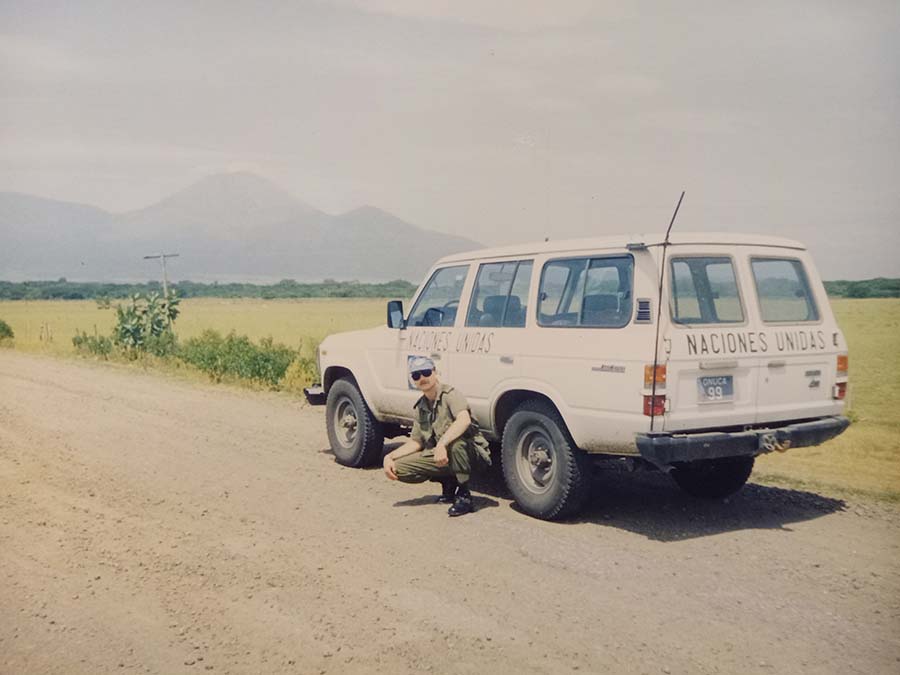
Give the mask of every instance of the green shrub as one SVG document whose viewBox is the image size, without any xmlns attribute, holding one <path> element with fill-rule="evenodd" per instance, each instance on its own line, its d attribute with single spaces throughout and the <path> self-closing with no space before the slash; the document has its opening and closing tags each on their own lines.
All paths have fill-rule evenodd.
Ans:
<svg viewBox="0 0 900 675">
<path fill-rule="evenodd" d="M 129 305 L 116 305 L 117 323 L 113 330 L 113 340 L 116 345 L 130 352 L 144 351 L 164 356 L 174 353 L 175 341 L 171 326 L 180 313 L 178 298 L 173 296 L 166 299 L 154 292 L 143 296 L 137 293 L 131 297 Z"/>
<path fill-rule="evenodd" d="M 150 354 L 160 357 L 171 357 L 177 354 L 177 340 L 172 328 L 173 323 L 180 313 L 178 297 L 161 298 L 155 291 L 143 296 L 137 293 L 131 296 L 129 304 L 116 306 L 116 323 L 110 337 L 76 333 L 72 343 L 78 351 L 108 357 L 117 347 L 120 354 L 130 359 L 137 359 L 143 354 Z M 97 303 L 99 308 L 109 308 L 109 298 L 98 298 Z"/>
<path fill-rule="evenodd" d="M 156 335 L 151 334 L 145 338 L 143 347 L 145 351 L 158 357 L 169 357 L 176 356 L 178 352 L 178 348 L 176 335 L 170 330 L 166 330 Z"/>
<path fill-rule="evenodd" d="M 207 329 L 199 336 L 188 340 L 184 343 L 179 351 L 179 358 L 192 365 L 208 373 L 216 379 L 220 379 L 224 372 L 224 367 L 221 363 L 222 346 L 224 341 L 221 335 L 215 330 Z"/>
<path fill-rule="evenodd" d="M 288 347 L 273 342 L 272 338 L 264 338 L 258 345 L 251 342 L 247 336 L 237 336 L 233 331 L 223 338 L 217 331 L 206 330 L 198 337 L 190 339 L 178 350 L 179 357 L 186 362 L 208 373 L 218 382 L 226 375 L 252 381 L 276 388 L 296 356 L 296 352 Z"/>
<path fill-rule="evenodd" d="M 318 381 L 318 375 L 316 363 L 314 359 L 297 356 L 291 363 L 287 369 L 284 376 L 279 384 L 282 390 L 297 393 L 302 393 L 302 390 Z"/>
<path fill-rule="evenodd" d="M 108 336 L 91 336 L 84 332 L 80 334 L 76 334 L 72 340 L 74 346 L 79 352 L 88 353 L 105 358 L 109 356 L 113 349 L 113 342 Z"/>
<path fill-rule="evenodd" d="M 14 338 L 14 332 L 10 326 L 4 320 L 0 319 L 0 344 L 5 342 Z"/>
</svg>

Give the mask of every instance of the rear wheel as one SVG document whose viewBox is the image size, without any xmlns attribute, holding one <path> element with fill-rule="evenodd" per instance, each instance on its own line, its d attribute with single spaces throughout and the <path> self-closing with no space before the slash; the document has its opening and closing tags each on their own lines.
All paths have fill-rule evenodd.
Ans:
<svg viewBox="0 0 900 675">
<path fill-rule="evenodd" d="M 747 481 L 753 469 L 755 458 L 742 456 L 699 461 L 684 463 L 677 466 L 672 470 L 671 475 L 680 488 L 692 496 L 711 499 L 722 498 L 737 492 Z"/>
<path fill-rule="evenodd" d="M 384 438 L 381 424 L 374 417 L 355 383 L 351 379 L 344 378 L 334 382 L 329 391 L 326 404 L 326 424 L 330 444 L 337 461 L 345 466 L 356 467 L 370 466 L 378 462 L 383 450 Z"/>
<path fill-rule="evenodd" d="M 590 466 L 586 454 L 575 446 L 560 415 L 552 405 L 543 401 L 527 401 L 520 406 L 509 419 L 504 429 L 501 452 L 504 478 L 518 505 L 527 514 L 545 520 L 560 518 L 576 513 L 589 498 L 590 486 Z"/>
</svg>

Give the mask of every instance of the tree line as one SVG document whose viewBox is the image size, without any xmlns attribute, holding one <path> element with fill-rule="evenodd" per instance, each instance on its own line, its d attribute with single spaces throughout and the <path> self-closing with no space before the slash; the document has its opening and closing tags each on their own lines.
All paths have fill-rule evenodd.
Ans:
<svg viewBox="0 0 900 675">
<path fill-rule="evenodd" d="M 867 298 L 900 297 L 900 278 L 879 278 L 857 281 L 824 281 L 825 289 L 831 297 L 859 298 Z"/>
<path fill-rule="evenodd" d="M 200 297 L 277 299 L 282 298 L 407 298 L 413 296 L 416 286 L 404 280 L 396 280 L 384 283 L 363 283 L 355 281 L 339 281 L 328 279 L 318 283 L 301 283 L 291 279 L 285 279 L 275 284 L 265 285 L 246 283 L 204 283 L 185 281 L 170 284 L 180 298 Z M 71 282 L 63 278 L 54 281 L 0 282 L 0 300 L 44 300 L 127 299 L 136 294 L 145 295 L 162 292 L 161 282 L 152 281 L 140 284 L 129 284 L 86 282 Z"/>
<path fill-rule="evenodd" d="M 396 280 L 383 283 L 363 283 L 356 281 L 339 281 L 328 279 L 318 283 L 301 283 L 291 279 L 285 279 L 275 284 L 265 285 L 246 283 L 206 283 L 182 281 L 170 285 L 181 298 L 199 297 L 276 299 L 282 298 L 410 298 L 417 287 L 406 280 Z M 161 282 L 151 281 L 140 284 L 127 284 L 92 282 L 70 282 L 62 278 L 55 281 L 0 282 L 0 300 L 42 300 L 61 299 L 74 300 L 97 299 L 126 299 L 138 294 L 161 293 Z M 824 281 L 829 296 L 853 298 L 900 297 L 900 278 L 879 278 L 857 281 Z"/>
</svg>

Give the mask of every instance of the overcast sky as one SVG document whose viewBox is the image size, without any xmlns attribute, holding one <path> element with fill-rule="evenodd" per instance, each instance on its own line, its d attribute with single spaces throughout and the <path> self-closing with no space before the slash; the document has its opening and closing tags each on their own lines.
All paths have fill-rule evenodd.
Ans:
<svg viewBox="0 0 900 675">
<path fill-rule="evenodd" d="M 680 190 L 688 191 L 676 228 L 683 230 L 724 230 L 785 234 L 809 243 L 827 279 L 900 274 L 900 2 L 851 1 L 676 2 L 343 0 L 328 2 L 0 2 L 0 188 L 126 211 L 148 205 L 206 175 L 226 170 L 249 170 L 270 178 L 308 203 L 332 213 L 373 204 L 422 227 L 461 234 L 488 244 L 628 231 L 664 231 Z"/>
</svg>

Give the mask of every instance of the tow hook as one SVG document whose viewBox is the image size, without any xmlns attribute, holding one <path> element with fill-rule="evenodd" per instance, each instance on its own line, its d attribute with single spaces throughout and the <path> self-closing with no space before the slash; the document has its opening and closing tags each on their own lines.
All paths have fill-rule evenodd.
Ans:
<svg viewBox="0 0 900 675">
<path fill-rule="evenodd" d="M 775 433 L 770 432 L 762 434 L 759 438 L 759 445 L 760 449 L 766 452 L 778 451 L 779 452 L 785 452 L 791 447 L 791 443 L 790 439 L 779 440 Z"/>
</svg>

